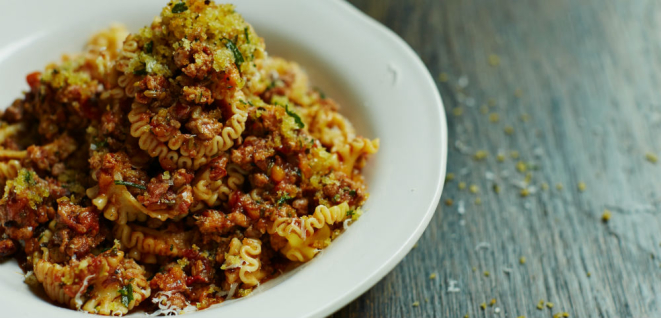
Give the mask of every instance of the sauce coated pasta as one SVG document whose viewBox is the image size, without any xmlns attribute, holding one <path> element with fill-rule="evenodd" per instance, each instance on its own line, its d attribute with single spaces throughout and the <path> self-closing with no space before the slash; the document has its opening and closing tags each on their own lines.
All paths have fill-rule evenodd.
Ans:
<svg viewBox="0 0 661 318">
<path fill-rule="evenodd" d="M 264 42 L 230 5 L 219 5 L 207 0 L 176 0 L 168 4 L 151 24 L 131 34 L 117 24 L 92 36 L 82 53 L 63 57 L 61 61 L 26 76 L 29 90 L 0 115 L 0 258 L 16 256 L 27 272 L 25 282 L 39 287 L 56 303 L 75 310 L 104 315 L 123 315 L 136 310 L 165 315 L 187 313 L 250 294 L 259 285 L 301 263 L 310 261 L 362 214 L 360 209 L 368 196 L 361 171 L 368 157 L 378 152 L 379 142 L 358 135 L 349 121 L 338 112 L 340 106 L 311 85 L 302 68 L 294 62 L 267 55 Z"/>
</svg>

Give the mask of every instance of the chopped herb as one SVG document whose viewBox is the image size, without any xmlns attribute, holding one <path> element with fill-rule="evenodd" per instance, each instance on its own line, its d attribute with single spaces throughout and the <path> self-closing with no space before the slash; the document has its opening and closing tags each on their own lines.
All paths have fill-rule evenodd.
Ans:
<svg viewBox="0 0 661 318">
<path fill-rule="evenodd" d="M 228 39 L 225 39 L 225 46 L 233 53 L 235 60 L 235 65 L 236 65 L 239 70 L 241 65 L 245 60 L 242 54 L 236 46 L 235 43 Z"/>
<path fill-rule="evenodd" d="M 188 8 L 184 2 L 181 2 L 174 5 L 171 12 L 175 14 L 181 13 L 187 11 L 188 9 Z"/>
<path fill-rule="evenodd" d="M 248 29 L 248 28 L 247 26 L 244 30 L 246 41 L 249 45 L 250 43 L 250 39 Z"/>
<path fill-rule="evenodd" d="M 337 194 L 332 198 L 333 202 L 339 202 L 340 198 L 340 196 L 341 195 Z"/>
<path fill-rule="evenodd" d="M 145 69 L 135 70 L 133 72 L 134 75 L 148 75 L 148 73 L 146 69 L 145 67 Z"/>
<path fill-rule="evenodd" d="M 317 92 L 322 100 L 326 99 L 326 96 L 324 92 L 320 89 L 315 87 L 314 90 L 317 91 Z"/>
<path fill-rule="evenodd" d="M 146 43 L 144 47 L 144 49 L 147 54 L 151 54 L 153 50 L 153 41 L 149 41 L 151 42 Z"/>
<path fill-rule="evenodd" d="M 354 213 L 354 210 L 350 210 L 346 212 L 346 217 L 353 217 Z"/>
<path fill-rule="evenodd" d="M 172 243 L 170 246 L 170 251 L 174 251 L 173 250 L 174 247 Z"/>
<path fill-rule="evenodd" d="M 277 202 L 278 205 L 282 205 L 284 203 L 288 200 L 292 198 L 290 197 L 289 197 L 288 193 L 285 193 L 282 197 L 281 196 Z"/>
<path fill-rule="evenodd" d="M 56 75 L 59 74 L 59 70 L 58 69 L 54 69 L 53 68 L 52 73 Z"/>
<path fill-rule="evenodd" d="M 357 193 L 356 190 L 351 189 L 349 192 L 349 195 L 354 196 L 356 196 Z"/>
<path fill-rule="evenodd" d="M 285 105 L 285 109 L 287 114 L 292 117 L 293 117 L 299 129 L 301 129 L 305 127 L 304 123 L 303 122 L 297 113 L 294 112 L 289 109 L 289 105 Z"/>
<path fill-rule="evenodd" d="M 115 185 L 121 185 L 128 186 L 144 190 L 148 189 L 147 188 L 147 187 L 143 185 L 130 182 L 126 181 L 118 180 L 116 180 L 114 181 Z"/>
<path fill-rule="evenodd" d="M 124 306 L 128 308 L 130 302 L 134 300 L 133 292 L 133 288 L 131 284 L 129 283 L 130 284 L 124 286 L 122 289 L 118 290 L 118 291 L 121 296 L 121 301 Z"/>
</svg>

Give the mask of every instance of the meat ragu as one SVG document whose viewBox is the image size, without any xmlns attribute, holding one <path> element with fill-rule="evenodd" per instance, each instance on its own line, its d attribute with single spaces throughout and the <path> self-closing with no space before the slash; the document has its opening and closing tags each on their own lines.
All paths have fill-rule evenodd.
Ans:
<svg viewBox="0 0 661 318">
<path fill-rule="evenodd" d="M 255 287 L 297 264 L 309 261 L 361 215 L 361 208 L 368 196 L 361 171 L 368 156 L 378 151 L 379 141 L 357 136 L 350 122 L 338 112 L 339 105 L 312 87 L 305 73 L 296 63 L 267 55 L 264 42 L 230 5 L 219 5 L 207 0 L 178 0 L 167 5 L 153 23 L 130 35 L 117 24 L 92 36 L 82 53 L 63 57 L 61 61 L 25 77 L 30 90 L 0 115 L 0 257 L 25 257 L 26 282 L 40 286 L 53 301 L 73 309 L 104 315 L 123 315 L 138 307 L 157 314 L 174 314 L 203 309 L 231 298 L 248 296 Z"/>
</svg>

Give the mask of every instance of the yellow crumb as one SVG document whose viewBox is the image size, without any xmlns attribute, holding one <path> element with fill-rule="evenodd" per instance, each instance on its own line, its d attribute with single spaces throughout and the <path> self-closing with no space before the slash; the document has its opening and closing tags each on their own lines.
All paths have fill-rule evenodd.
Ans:
<svg viewBox="0 0 661 318">
<path fill-rule="evenodd" d="M 443 72 L 441 73 L 440 73 L 439 77 L 439 81 L 443 83 L 447 82 L 449 79 L 449 77 L 447 73 Z"/>
<path fill-rule="evenodd" d="M 516 318 L 527 318 L 524 316 L 519 316 Z"/>
<path fill-rule="evenodd" d="M 497 194 L 499 194 L 501 190 L 498 184 L 494 184 L 493 187 L 493 191 Z"/>
<path fill-rule="evenodd" d="M 489 277 L 490 276 L 490 272 L 488 271 L 484 271 L 484 273 L 483 273 L 485 277 Z"/>
<path fill-rule="evenodd" d="M 418 243 L 417 243 L 413 245 L 412 249 L 414 249 L 418 247 Z"/>
<path fill-rule="evenodd" d="M 496 304 L 497 300 L 494 298 L 490 301 L 489 306 L 494 306 Z"/>
<path fill-rule="evenodd" d="M 562 316 L 565 317 L 569 317 L 569 313 L 567 312 L 563 312 Z"/>
<path fill-rule="evenodd" d="M 495 123 L 499 121 L 499 115 L 496 113 L 491 113 L 489 116 L 489 118 L 490 122 Z"/>
<path fill-rule="evenodd" d="M 557 183 L 556 185 L 556 189 L 559 190 L 563 190 L 563 184 L 561 183 Z"/>
<path fill-rule="evenodd" d="M 511 151 L 510 154 L 511 158 L 515 159 L 519 158 L 519 152 L 517 151 Z"/>
<path fill-rule="evenodd" d="M 498 154 L 496 158 L 498 162 L 499 161 L 500 162 L 504 162 L 505 158 L 506 157 L 502 154 Z"/>
<path fill-rule="evenodd" d="M 480 161 L 478 160 L 483 160 L 487 158 L 488 156 L 488 152 L 484 150 L 478 150 L 474 155 L 474 159 Z"/>
<path fill-rule="evenodd" d="M 495 98 L 489 98 L 488 101 L 488 105 L 489 107 L 493 107 L 496 106 L 497 102 Z"/>
<path fill-rule="evenodd" d="M 514 132 L 514 127 L 507 125 L 509 126 L 505 126 L 504 131 L 507 135 L 512 135 Z"/>
<path fill-rule="evenodd" d="M 587 272 L 587 277 L 591 277 L 591 272 Z"/>
<path fill-rule="evenodd" d="M 530 194 L 528 189 L 526 188 L 520 190 L 520 196 L 522 197 L 526 197 Z"/>
<path fill-rule="evenodd" d="M 453 108 L 453 112 L 452 110 L 454 116 L 461 116 L 463 113 L 463 108 L 461 107 L 457 107 Z"/>
<path fill-rule="evenodd" d="M 531 182 L 532 178 L 532 173 L 528 172 L 525 177 L 524 181 L 527 185 L 528 184 Z"/>
<path fill-rule="evenodd" d="M 540 300 L 537 306 L 538 311 L 539 310 L 543 310 L 544 309 L 544 305 L 545 301 L 544 300 Z"/>
<path fill-rule="evenodd" d="M 454 180 L 455 176 L 454 173 L 448 173 L 446 176 L 445 181 L 448 182 Z"/>
<path fill-rule="evenodd" d="M 514 96 L 518 98 L 522 97 L 523 95 L 523 90 L 521 88 L 517 88 L 514 92 Z"/>
<path fill-rule="evenodd" d="M 476 185 L 472 184 L 474 185 L 470 185 L 469 190 L 472 193 L 477 193 L 479 192 L 479 188 Z"/>
<path fill-rule="evenodd" d="M 435 279 L 437 277 L 436 273 L 432 273 L 431 275 L 430 273 L 429 279 Z"/>
<path fill-rule="evenodd" d="M 453 200 L 451 199 L 446 199 L 445 202 L 446 206 L 452 206 L 453 204 Z"/>
<path fill-rule="evenodd" d="M 525 256 L 521 256 L 519 260 L 520 264 L 525 264 L 526 262 L 526 258 Z"/>
<path fill-rule="evenodd" d="M 647 153 L 645 156 L 647 161 L 651 162 L 652 163 L 656 163 L 658 161 L 658 157 L 655 154 L 651 153 Z"/>
<path fill-rule="evenodd" d="M 487 304 L 486 306 L 486 302 L 483 302 L 480 306 L 480 307 L 482 310 L 486 310 Z"/>
<path fill-rule="evenodd" d="M 546 305 L 548 308 L 553 308 L 554 304 L 551 302 L 547 302 Z"/>
<path fill-rule="evenodd" d="M 495 67 L 499 65 L 500 63 L 500 59 L 498 55 L 494 54 L 490 54 L 488 58 L 488 61 L 491 66 Z"/>
<path fill-rule="evenodd" d="M 472 267 L 472 271 L 475 272 L 477 271 L 477 268 L 476 267 Z"/>
<path fill-rule="evenodd" d="M 582 181 L 578 183 L 577 187 L 580 192 L 584 192 L 586 189 L 586 184 Z"/>
<path fill-rule="evenodd" d="M 527 168 L 526 162 L 520 161 L 518 163 L 517 161 L 516 168 L 517 170 L 522 173 L 526 172 Z"/>
<path fill-rule="evenodd" d="M 429 298 L 427 296 L 425 299 L 425 302 L 429 302 Z"/>
<path fill-rule="evenodd" d="M 488 107 L 486 105 L 482 105 L 480 108 L 480 112 L 483 114 L 487 114 L 489 111 Z"/>
<path fill-rule="evenodd" d="M 481 205 L 482 203 L 481 197 L 480 199 L 478 196 L 475 200 L 475 204 L 477 205 Z"/>
<path fill-rule="evenodd" d="M 610 220 L 611 216 L 611 211 L 607 209 L 606 208 L 603 212 L 602 216 L 601 218 L 603 222 L 608 222 Z"/>
<path fill-rule="evenodd" d="M 541 185 L 541 189 L 543 190 L 547 190 L 549 189 L 549 185 L 546 183 L 542 183 Z"/>
<path fill-rule="evenodd" d="M 458 187 L 461 191 L 462 190 L 466 188 L 466 183 L 464 182 L 459 182 Z"/>
<path fill-rule="evenodd" d="M 526 122 L 528 122 L 530 120 L 530 116 L 527 114 L 522 114 L 520 118 L 521 118 L 521 121 Z"/>
<path fill-rule="evenodd" d="M 412 303 L 413 308 L 414 307 L 418 307 L 420 305 L 419 301 L 416 301 Z"/>
</svg>

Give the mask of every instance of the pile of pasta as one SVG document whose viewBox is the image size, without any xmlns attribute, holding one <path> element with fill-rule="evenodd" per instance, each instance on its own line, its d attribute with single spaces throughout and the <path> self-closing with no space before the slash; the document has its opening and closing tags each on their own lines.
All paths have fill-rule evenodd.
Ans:
<svg viewBox="0 0 661 318">
<path fill-rule="evenodd" d="M 27 76 L 29 91 L 1 114 L 0 135 L 0 229 L 0 258 L 14 256 L 23 260 L 27 283 L 41 285 L 51 300 L 70 308 L 103 315 L 124 315 L 137 307 L 155 314 L 176 314 L 197 310 L 251 293 L 257 286 L 300 263 L 309 261 L 358 218 L 368 195 L 361 171 L 368 156 L 377 152 L 380 142 L 359 136 L 333 100 L 311 86 L 306 75 L 296 63 L 267 55 L 262 37 L 229 5 L 217 5 L 207 0 L 177 0 L 168 4 L 152 24 L 131 35 L 118 24 L 93 36 L 82 53 L 63 57 L 62 61 Z"/>
</svg>

